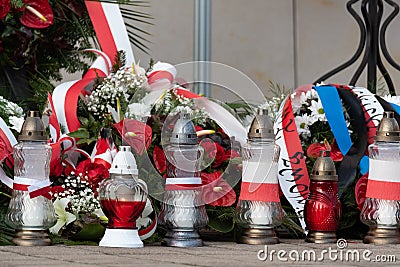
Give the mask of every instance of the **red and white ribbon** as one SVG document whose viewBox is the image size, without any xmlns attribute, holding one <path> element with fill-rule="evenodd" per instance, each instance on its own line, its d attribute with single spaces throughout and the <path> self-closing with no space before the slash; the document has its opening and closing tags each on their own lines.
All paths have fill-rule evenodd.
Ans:
<svg viewBox="0 0 400 267">
<path fill-rule="evenodd" d="M 173 178 L 169 177 L 167 178 L 166 179 L 165 189 L 166 191 L 179 190 L 192 190 L 201 187 L 202 183 L 201 177 L 183 177 Z"/>
<path fill-rule="evenodd" d="M 96 35 L 101 47 L 102 51 L 106 53 L 113 62 L 118 51 L 121 50 L 125 51 L 126 55 L 126 66 L 129 67 L 135 62 L 133 53 L 124 21 L 118 4 L 95 1 L 85 1 L 85 4 L 92 22 Z"/>
<path fill-rule="evenodd" d="M 373 198 L 389 200 L 400 200 L 400 165 L 398 161 L 379 160 L 375 159 L 370 159 L 369 164 L 369 173 L 367 186 L 366 197 Z"/>
<path fill-rule="evenodd" d="M 0 118 L 0 138 L 4 143 L 5 149 L 11 152 L 14 145 L 17 144 L 17 141 L 13 134 L 2 118 Z M 10 188 L 12 188 L 13 180 L 7 176 L 2 168 L 0 168 L 0 181 Z"/>
<path fill-rule="evenodd" d="M 278 179 L 282 191 L 294 209 L 298 216 L 303 229 L 305 229 L 304 213 L 304 205 L 309 193 L 309 186 L 310 182 L 304 155 L 296 125 L 293 111 L 291 98 L 289 96 L 284 103 L 283 107 L 279 112 L 274 128 L 276 135 L 276 144 L 280 146 L 281 150 L 278 165 Z"/>
<path fill-rule="evenodd" d="M 149 73 L 147 73 L 148 79 L 148 83 L 150 86 L 150 90 L 152 91 L 163 90 L 171 88 L 171 87 L 174 82 L 176 75 L 176 68 L 172 65 L 168 63 L 161 62 L 157 62 Z"/>
<path fill-rule="evenodd" d="M 223 107 L 217 103 L 212 101 L 206 97 L 202 97 L 188 90 L 182 88 L 178 88 L 174 90 L 177 94 L 187 98 L 193 99 L 195 103 L 198 108 L 202 109 L 209 114 L 212 119 L 222 128 L 227 135 L 231 137 L 234 136 L 236 140 L 243 144 L 246 142 L 247 135 L 247 131 L 239 121 L 227 110 Z"/>
<path fill-rule="evenodd" d="M 39 196 L 43 196 L 49 199 L 51 199 L 50 190 L 51 192 L 51 184 L 49 180 L 50 179 L 42 180 L 37 180 L 24 177 L 14 177 L 13 188 L 14 190 L 27 191 L 29 192 L 30 198 L 35 198 Z"/>
<path fill-rule="evenodd" d="M 99 138 L 99 139 L 96 143 L 91 156 L 92 162 L 104 165 L 107 169 L 111 168 L 112 162 L 114 158 L 117 153 L 117 149 L 113 143 L 110 145 L 108 141 L 104 138 Z"/>
<path fill-rule="evenodd" d="M 363 109 L 366 123 L 368 130 L 368 143 L 372 145 L 374 137 L 376 134 L 377 128 L 379 123 L 383 117 L 384 111 L 383 107 L 380 104 L 373 93 L 371 93 L 368 89 L 361 87 L 348 87 L 357 97 L 360 100 L 362 109 Z"/>
</svg>

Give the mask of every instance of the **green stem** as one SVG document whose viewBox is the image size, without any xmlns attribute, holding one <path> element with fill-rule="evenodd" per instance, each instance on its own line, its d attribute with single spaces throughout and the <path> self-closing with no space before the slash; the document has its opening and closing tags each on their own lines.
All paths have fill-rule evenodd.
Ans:
<svg viewBox="0 0 400 267">
<path fill-rule="evenodd" d="M 11 195 L 7 194 L 3 192 L 0 192 L 0 195 L 3 195 L 7 197 L 11 198 Z"/>
</svg>

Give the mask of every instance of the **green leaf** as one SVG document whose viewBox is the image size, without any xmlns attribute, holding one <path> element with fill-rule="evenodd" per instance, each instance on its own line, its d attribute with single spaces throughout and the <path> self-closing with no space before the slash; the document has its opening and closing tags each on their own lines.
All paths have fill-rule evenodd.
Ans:
<svg viewBox="0 0 400 267">
<path fill-rule="evenodd" d="M 232 218 L 226 219 L 224 220 L 216 219 L 212 217 L 210 219 L 209 217 L 209 222 L 208 226 L 214 230 L 215 230 L 222 233 L 226 233 L 231 232 L 234 228 L 234 222 Z"/>
<path fill-rule="evenodd" d="M 103 236 L 105 231 L 105 227 L 102 225 L 98 223 L 93 223 L 95 224 L 85 224 L 82 230 L 76 234 L 71 237 L 72 240 L 87 241 L 99 241 Z"/>
<path fill-rule="evenodd" d="M 69 133 L 68 132 L 68 136 L 76 138 L 86 138 L 86 139 L 90 137 L 90 135 L 89 131 L 85 128 L 79 128 L 79 129 L 73 132 Z"/>
</svg>

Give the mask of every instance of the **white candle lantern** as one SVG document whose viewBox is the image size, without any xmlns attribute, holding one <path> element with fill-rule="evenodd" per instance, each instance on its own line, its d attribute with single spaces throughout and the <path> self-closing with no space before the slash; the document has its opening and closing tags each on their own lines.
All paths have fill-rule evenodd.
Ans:
<svg viewBox="0 0 400 267">
<path fill-rule="evenodd" d="M 47 143 L 48 138 L 45 132 L 43 124 L 37 111 L 30 111 L 23 125 L 21 132 L 18 138 L 18 143 L 13 147 L 14 167 L 14 176 L 13 191 L 6 216 L 6 222 L 17 231 L 13 241 L 16 245 L 29 246 L 50 245 L 51 243 L 46 230 L 55 224 L 57 220 L 52 202 L 49 193 L 50 185 L 49 176 L 50 170 L 51 148 Z"/>
<path fill-rule="evenodd" d="M 398 228 L 400 219 L 400 131 L 398 123 L 394 118 L 394 113 L 390 111 L 385 113 L 383 118 L 378 126 L 378 128 L 374 143 L 369 146 L 369 172 L 366 195 L 366 199 L 360 215 L 362 222 L 368 225 L 370 229 L 364 239 L 364 243 L 383 244 L 400 244 L 400 236 Z"/>
</svg>

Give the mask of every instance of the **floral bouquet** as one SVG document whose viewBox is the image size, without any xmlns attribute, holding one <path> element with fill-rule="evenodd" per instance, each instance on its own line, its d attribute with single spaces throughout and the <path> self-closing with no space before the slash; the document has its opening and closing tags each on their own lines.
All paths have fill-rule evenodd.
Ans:
<svg viewBox="0 0 400 267">
<path fill-rule="evenodd" d="M 104 217 L 99 210 L 99 204 L 96 198 L 98 185 L 104 179 L 108 177 L 107 171 L 119 145 L 126 144 L 133 148 L 139 171 L 139 177 L 147 183 L 153 206 L 149 203 L 138 223 L 145 230 L 149 227 L 154 227 L 156 214 L 152 210 L 159 210 L 164 190 L 166 166 L 166 159 L 162 147 L 168 143 L 170 128 L 178 118 L 180 112 L 189 113 L 196 127 L 200 145 L 204 147 L 205 152 L 202 175 L 203 185 L 203 197 L 208 205 L 210 220 L 210 227 L 221 232 L 229 232 L 234 228 L 233 217 L 241 171 L 240 144 L 225 133 L 204 109 L 197 107 L 193 98 L 195 95 L 175 82 L 164 79 L 162 75 L 154 80 L 154 73 L 174 69 L 170 64 L 158 63 L 145 70 L 137 64 L 132 67 L 124 66 L 124 53 L 119 54 L 111 74 L 103 79 L 98 78 L 90 87 L 86 87 L 79 99 L 77 113 L 80 124 L 78 129 L 65 135 L 62 131 L 64 127 L 59 127 L 60 132 L 53 141 L 53 158 L 51 167 L 55 188 L 55 205 L 60 219 L 52 231 L 74 238 L 79 230 L 90 224 L 101 224 Z M 49 116 L 53 116 L 50 103 Z M 54 129 L 58 125 L 51 125 Z"/>
<path fill-rule="evenodd" d="M 368 163 L 367 146 L 373 142 L 377 126 L 382 117 L 385 110 L 400 110 L 390 97 L 382 98 L 361 87 L 338 85 L 308 85 L 299 88 L 285 98 L 279 96 L 269 100 L 267 104 L 271 107 L 277 107 L 277 103 L 282 99 L 280 107 L 271 109 L 276 119 L 275 128 L 277 143 L 282 148 L 279 163 L 278 177 L 283 195 L 282 202 L 287 215 L 291 222 L 287 226 L 299 234 L 305 229 L 303 214 L 304 203 L 308 195 L 309 177 L 313 165 L 321 150 L 329 150 L 331 156 L 335 163 L 339 179 L 339 194 L 342 204 L 342 216 L 339 228 L 339 235 L 349 238 L 361 238 L 368 228 L 360 222 L 359 216 L 365 194 L 366 173 L 368 172 Z"/>
</svg>

